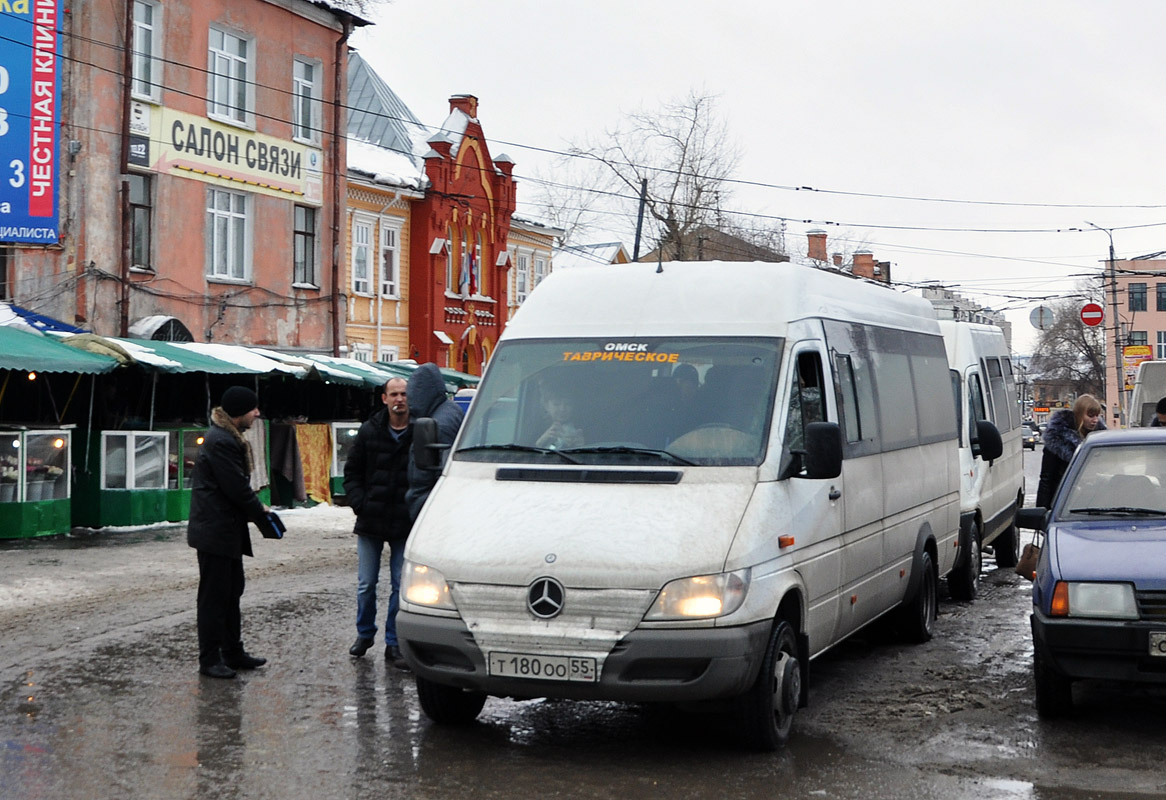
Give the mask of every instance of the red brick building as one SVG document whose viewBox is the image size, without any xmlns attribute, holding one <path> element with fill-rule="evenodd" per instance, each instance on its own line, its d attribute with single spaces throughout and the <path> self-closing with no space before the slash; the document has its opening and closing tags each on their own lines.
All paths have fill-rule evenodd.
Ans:
<svg viewBox="0 0 1166 800">
<path fill-rule="evenodd" d="M 511 217 L 515 209 L 516 184 L 512 176 L 513 162 L 504 154 L 492 159 L 478 116 L 478 99 L 467 94 L 450 98 L 450 113 L 439 132 L 427 140 L 431 149 L 424 155 L 424 172 L 428 183 L 424 199 L 414 204 L 412 211 L 412 240 L 411 259 L 413 295 L 410 310 L 410 357 L 480 374 L 507 320 L 509 258 L 507 248 Z"/>
</svg>

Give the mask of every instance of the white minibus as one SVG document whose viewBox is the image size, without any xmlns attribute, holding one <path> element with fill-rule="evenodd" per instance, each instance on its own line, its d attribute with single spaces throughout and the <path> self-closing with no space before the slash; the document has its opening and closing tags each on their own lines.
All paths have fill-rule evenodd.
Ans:
<svg viewBox="0 0 1166 800">
<path fill-rule="evenodd" d="M 426 715 L 440 723 L 474 720 L 488 696 L 569 698 L 704 705 L 733 714 L 747 744 L 773 750 L 787 739 L 796 710 L 806 703 L 810 661 L 853 633 L 894 611 L 900 630 L 915 641 L 931 638 L 936 618 L 938 581 L 952 569 L 958 550 L 959 510 L 958 433 L 943 339 L 930 304 L 887 287 L 790 263 L 712 263 L 618 264 L 556 271 L 531 294 L 501 337 L 458 438 L 444 455 L 433 441 L 432 420 L 415 424 L 414 454 L 423 467 L 444 461 L 444 471 L 409 535 L 397 633 Z"/>
</svg>

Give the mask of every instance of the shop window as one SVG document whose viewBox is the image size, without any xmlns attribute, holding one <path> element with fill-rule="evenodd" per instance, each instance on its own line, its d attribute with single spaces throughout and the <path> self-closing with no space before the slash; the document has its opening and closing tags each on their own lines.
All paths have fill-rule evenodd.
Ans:
<svg viewBox="0 0 1166 800">
<path fill-rule="evenodd" d="M 336 422 L 332 424 L 333 455 L 331 476 L 336 477 L 343 476 L 344 466 L 355 444 L 360 423 Z"/>
<path fill-rule="evenodd" d="M 48 431 L 0 432 L 0 502 L 35 502 L 68 498 L 70 494 L 70 432 L 63 430 L 46 430 Z"/>
<path fill-rule="evenodd" d="M 169 465 L 168 450 L 169 438 L 167 432 L 141 432 L 107 431 L 102 434 L 102 460 L 101 485 L 103 489 L 163 489 L 169 486 Z"/>
</svg>

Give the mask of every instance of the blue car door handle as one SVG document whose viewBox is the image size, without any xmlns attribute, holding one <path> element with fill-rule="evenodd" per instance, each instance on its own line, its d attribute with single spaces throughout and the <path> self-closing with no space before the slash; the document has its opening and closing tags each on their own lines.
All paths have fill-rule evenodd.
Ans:
<svg viewBox="0 0 1166 800">
<path fill-rule="evenodd" d="M 829 492 L 828 496 L 830 500 L 838 500 L 841 496 L 841 491 L 836 488 L 837 487 L 832 486 Z"/>
</svg>

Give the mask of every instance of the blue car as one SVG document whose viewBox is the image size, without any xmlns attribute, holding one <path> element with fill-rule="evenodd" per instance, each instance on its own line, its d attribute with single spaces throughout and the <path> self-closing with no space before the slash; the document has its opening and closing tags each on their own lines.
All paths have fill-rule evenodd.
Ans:
<svg viewBox="0 0 1166 800">
<path fill-rule="evenodd" d="M 1078 447 L 1050 509 L 1029 508 L 1018 511 L 1017 526 L 1045 532 L 1034 580 L 1032 626 L 1037 710 L 1042 717 L 1062 716 L 1073 710 L 1072 682 L 1093 679 L 1166 684 L 1166 432 L 1149 428 L 1093 433 Z"/>
</svg>

